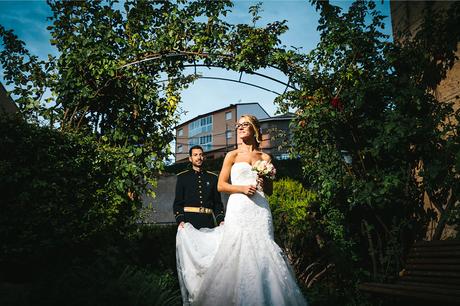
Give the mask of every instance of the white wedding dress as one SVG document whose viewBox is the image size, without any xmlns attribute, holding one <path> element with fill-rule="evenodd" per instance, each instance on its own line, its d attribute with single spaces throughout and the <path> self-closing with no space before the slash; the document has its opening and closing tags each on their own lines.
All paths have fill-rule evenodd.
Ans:
<svg viewBox="0 0 460 306">
<path fill-rule="evenodd" d="M 305 300 L 297 284 L 293 273 L 282 251 L 274 241 L 272 219 L 269 205 L 262 192 L 257 191 L 255 195 L 249 197 L 243 194 L 233 194 L 229 197 L 224 225 L 211 229 L 196 230 L 191 224 L 186 223 L 184 228 L 179 228 L 176 237 L 176 253 L 178 272 L 184 305 L 211 306 L 224 306 L 229 305 L 254 306 L 271 305 L 275 306 L 292 305 L 307 305 Z M 251 165 L 245 162 L 237 162 L 232 166 L 231 173 L 232 184 L 239 185 L 255 185 L 257 174 L 251 170 Z"/>
</svg>

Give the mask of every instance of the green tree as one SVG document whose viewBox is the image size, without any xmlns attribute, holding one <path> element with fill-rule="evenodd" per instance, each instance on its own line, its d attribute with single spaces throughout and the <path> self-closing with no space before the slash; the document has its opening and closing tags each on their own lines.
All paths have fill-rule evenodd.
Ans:
<svg viewBox="0 0 460 306">
<path fill-rule="evenodd" d="M 248 71 L 269 65 L 279 43 L 278 36 L 287 29 L 284 22 L 275 22 L 262 27 L 228 24 L 223 19 L 232 5 L 231 1 L 180 1 L 126 1 L 121 5 L 115 1 L 49 1 L 52 13 L 50 21 L 51 44 L 58 50 L 58 55 L 40 59 L 29 52 L 24 44 L 13 32 L 0 25 L 0 35 L 3 44 L 0 50 L 0 63 L 4 71 L 4 78 L 26 122 L 16 122 L 2 117 L 2 141 L 3 157 L 0 187 L 7 195 L 5 205 L 9 208 L 2 218 L 1 234 L 8 242 L 3 251 L 4 259 L 17 257 L 19 261 L 28 256 L 46 258 L 45 244 L 57 252 L 79 248 L 84 241 L 91 250 L 100 240 L 129 235 L 135 228 L 131 226 L 138 220 L 138 208 L 141 204 L 140 194 L 146 191 L 149 184 L 155 185 L 155 175 L 162 170 L 163 160 L 169 153 L 169 144 L 173 138 L 173 130 L 180 112 L 180 91 L 196 78 L 183 75 L 184 65 L 196 60 L 240 71 Z M 26 215 L 27 225 L 19 231 L 21 217 Z M 9 174 L 14 169 L 23 169 L 10 178 Z M 53 222 L 47 222 L 48 215 L 53 215 Z M 36 212 L 31 215 L 26 214 L 29 208 Z M 257 9 L 252 16 L 257 20 Z"/>
<path fill-rule="evenodd" d="M 428 18 L 418 35 L 402 44 L 389 42 L 381 32 L 384 17 L 377 12 L 373 2 L 355 1 L 346 13 L 328 2 L 312 1 L 320 11 L 319 30 L 322 37 L 317 47 L 296 63 L 298 70 L 294 70 L 290 78 L 300 86 L 300 90 L 287 93 L 277 99 L 283 109 L 291 107 L 297 110 L 295 121 L 292 125 L 293 136 L 293 152 L 301 157 L 305 174 L 314 191 L 318 194 L 319 205 L 316 211 L 316 220 L 320 226 L 322 237 L 328 244 L 334 245 L 344 261 L 335 270 L 346 280 L 358 275 L 361 267 L 370 272 L 374 279 L 390 277 L 400 270 L 405 248 L 415 239 L 425 238 L 428 222 L 434 217 L 433 212 L 424 210 L 424 191 L 441 207 L 439 232 L 445 227 L 441 223 L 458 207 L 459 183 L 458 178 L 459 112 L 453 110 L 451 103 L 439 103 L 431 92 L 452 65 L 460 32 L 455 25 L 459 22 L 459 6 L 455 3 L 445 18 Z"/>
<path fill-rule="evenodd" d="M 269 65 L 279 43 L 278 36 L 287 29 L 283 22 L 275 22 L 261 28 L 247 25 L 231 25 L 222 20 L 232 5 L 231 1 L 127 1 L 121 6 L 115 1 L 97 1 L 83 2 L 49 1 L 52 12 L 50 30 L 52 38 L 51 43 L 58 51 L 58 57 L 49 56 L 48 60 L 40 60 L 31 54 L 13 32 L 0 26 L 0 36 L 4 39 L 0 59 L 7 84 L 13 86 L 12 93 L 27 119 L 68 131 L 78 131 L 94 135 L 108 145 L 126 147 L 127 157 L 138 170 L 137 177 L 139 187 L 145 187 L 148 182 L 153 183 L 151 173 L 161 169 L 163 158 L 169 154 L 168 144 L 174 139 L 172 132 L 179 115 L 180 91 L 196 77 L 183 75 L 184 64 L 198 60 L 240 71 L 248 71 Z M 51 91 L 52 97 L 42 100 L 46 90 Z M 161 81 L 165 78 L 169 79 L 166 85 Z M 252 14 L 257 19 L 257 11 Z M 139 194 L 142 188 L 134 191 Z"/>
</svg>

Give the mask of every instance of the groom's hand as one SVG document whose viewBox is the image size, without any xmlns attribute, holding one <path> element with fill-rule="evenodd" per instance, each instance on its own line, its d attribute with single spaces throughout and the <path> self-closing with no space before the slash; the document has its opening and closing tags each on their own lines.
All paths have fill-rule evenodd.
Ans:
<svg viewBox="0 0 460 306">
<path fill-rule="evenodd" d="M 220 222 L 219 226 L 224 225 L 224 221 L 223 221 L 221 222 Z"/>
<path fill-rule="evenodd" d="M 185 224 L 182 220 L 182 223 L 181 221 L 178 227 L 180 228 L 184 228 L 184 224 Z"/>
</svg>

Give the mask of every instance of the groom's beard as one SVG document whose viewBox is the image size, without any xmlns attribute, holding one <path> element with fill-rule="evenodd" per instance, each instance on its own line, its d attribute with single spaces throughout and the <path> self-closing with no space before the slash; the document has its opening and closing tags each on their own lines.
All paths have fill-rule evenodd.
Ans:
<svg viewBox="0 0 460 306">
<path fill-rule="evenodd" d="M 203 160 L 199 160 L 201 161 L 194 161 L 192 162 L 192 166 L 200 169 L 200 171 L 203 165 Z"/>
</svg>

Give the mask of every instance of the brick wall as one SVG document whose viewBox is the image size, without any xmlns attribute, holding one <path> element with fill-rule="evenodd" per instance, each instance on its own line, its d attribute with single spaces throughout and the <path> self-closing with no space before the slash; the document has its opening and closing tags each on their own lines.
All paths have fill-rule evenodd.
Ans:
<svg viewBox="0 0 460 306">
<path fill-rule="evenodd" d="M 428 9 L 428 8 L 434 11 L 442 9 L 447 9 L 453 3 L 450 1 L 390 1 L 393 35 L 395 40 L 401 40 L 401 34 L 408 32 L 412 35 L 414 35 L 420 26 L 423 19 L 424 10 Z M 460 107 L 460 61 L 457 60 L 452 69 L 448 71 L 446 79 L 442 81 L 436 90 L 435 93 L 436 98 L 440 101 L 450 101 L 454 102 L 456 108 Z M 460 59 L 460 43 L 459 41 L 456 54 Z"/>
<path fill-rule="evenodd" d="M 401 34 L 408 32 L 413 36 L 420 26 L 423 19 L 424 10 L 428 8 L 432 10 L 447 9 L 453 3 L 450 1 L 390 1 L 391 16 L 392 20 L 393 35 L 395 40 L 401 40 Z M 436 89 L 434 93 L 436 98 L 441 102 L 453 102 L 455 110 L 460 107 L 460 62 L 458 59 L 450 71 L 448 71 L 445 79 L 441 81 L 440 85 Z M 453 229 L 447 226 L 443 233 L 442 239 L 453 236 L 457 233 Z M 437 222 L 432 222 L 429 226 L 427 237 L 429 240 L 434 232 Z M 432 209 L 436 210 L 430 201 L 429 197 L 425 194 L 424 200 L 426 209 Z M 457 50 L 456 54 L 460 59 L 460 41 L 457 45 Z"/>
</svg>

